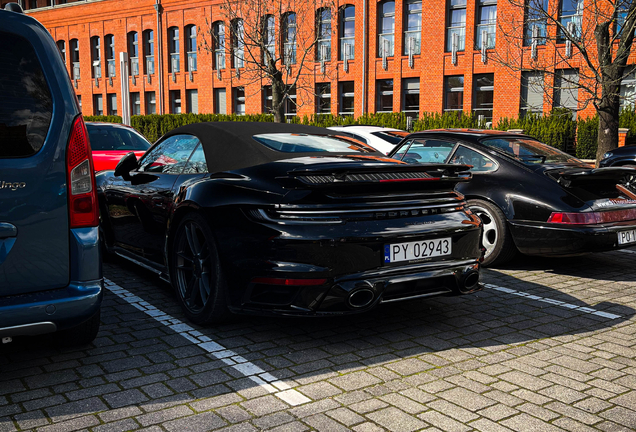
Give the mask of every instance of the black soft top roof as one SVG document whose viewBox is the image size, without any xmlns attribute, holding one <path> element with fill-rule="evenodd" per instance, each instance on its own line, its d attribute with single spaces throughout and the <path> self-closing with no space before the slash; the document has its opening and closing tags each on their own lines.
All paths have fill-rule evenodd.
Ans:
<svg viewBox="0 0 636 432">
<path fill-rule="evenodd" d="M 196 136 L 202 143 L 209 171 L 214 172 L 234 170 L 279 160 L 309 156 L 318 156 L 321 152 L 287 153 L 274 150 L 256 141 L 252 137 L 259 134 L 278 133 L 289 133 L 323 135 L 338 135 L 345 139 L 349 139 L 335 131 L 319 127 L 295 124 L 259 122 L 207 122 L 187 125 L 174 129 L 165 134 L 163 138 L 181 134 L 188 134 Z M 348 153 L 327 153 L 331 156 L 342 154 L 352 154 Z M 383 153 L 375 152 L 383 157 Z"/>
</svg>

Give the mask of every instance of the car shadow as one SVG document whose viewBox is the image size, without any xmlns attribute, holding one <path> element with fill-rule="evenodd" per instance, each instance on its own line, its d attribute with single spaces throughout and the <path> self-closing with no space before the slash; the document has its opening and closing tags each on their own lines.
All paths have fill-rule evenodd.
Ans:
<svg viewBox="0 0 636 432">
<path fill-rule="evenodd" d="M 338 376 L 381 365 L 402 375 L 428 374 L 431 380 L 441 376 L 440 367 L 454 367 L 458 358 L 467 369 L 476 369 L 509 356 L 503 352 L 520 345 L 541 344 L 548 338 L 563 338 L 618 326 L 635 316 L 636 289 L 629 278 L 631 255 L 612 253 L 560 260 L 521 257 L 504 267 L 484 270 L 485 289 L 473 295 L 426 299 L 385 305 L 359 315 L 316 319 L 312 318 L 237 316 L 222 325 L 202 328 L 192 325 L 214 341 L 281 380 L 286 381 L 303 392 L 305 385 L 326 379 L 338 386 Z M 263 388 L 191 342 L 108 291 L 104 301 L 100 334 L 93 344 L 84 347 L 60 348 L 47 337 L 21 338 L 0 348 L 0 401 L 5 397 L 13 409 L 5 409 L 0 422 L 17 420 L 59 422 L 133 404 L 148 412 L 184 403 L 201 403 L 202 399 L 235 393 L 248 397 L 268 394 Z M 105 275 L 116 283 L 181 321 L 185 322 L 169 285 L 159 281 L 155 275 L 119 259 L 105 262 Z M 52 392 L 62 394 L 67 402 L 29 412 L 28 396 L 45 389 L 49 398 Z M 407 358 L 418 358 L 425 367 L 412 371 L 392 366 Z M 366 385 L 379 386 L 396 377 L 373 376 Z M 165 394 L 153 395 L 153 384 L 164 383 Z M 589 312 L 598 311 L 617 316 L 613 319 Z M 547 303 L 541 299 L 559 300 L 560 304 Z M 313 399 L 320 397 L 307 390 L 306 394 Z M 509 291 L 536 296 L 517 295 Z"/>
</svg>

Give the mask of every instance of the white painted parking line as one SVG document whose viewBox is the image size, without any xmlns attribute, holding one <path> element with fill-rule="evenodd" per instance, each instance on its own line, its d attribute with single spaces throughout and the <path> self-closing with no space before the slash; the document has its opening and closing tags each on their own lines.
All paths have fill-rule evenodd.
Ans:
<svg viewBox="0 0 636 432">
<path fill-rule="evenodd" d="M 610 319 L 615 319 L 622 318 L 622 316 L 601 311 L 585 306 L 579 306 L 553 299 L 532 295 L 524 292 L 498 286 L 491 284 L 484 284 L 485 287 L 509 294 L 524 297 L 533 300 L 546 303 L 565 308 L 595 315 Z"/>
<path fill-rule="evenodd" d="M 621 249 L 617 251 L 629 253 L 636 254 L 636 250 L 625 249 Z"/>
<path fill-rule="evenodd" d="M 312 401 L 290 386 L 241 356 L 217 343 L 182 321 L 169 315 L 106 278 L 104 287 L 136 308 L 201 348 L 250 379 L 265 390 L 291 405 L 296 406 Z"/>
</svg>

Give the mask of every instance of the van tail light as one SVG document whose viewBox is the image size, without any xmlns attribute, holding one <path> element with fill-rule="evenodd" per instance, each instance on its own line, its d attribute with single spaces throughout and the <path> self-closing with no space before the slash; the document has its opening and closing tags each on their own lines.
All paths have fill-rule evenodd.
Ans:
<svg viewBox="0 0 636 432">
<path fill-rule="evenodd" d="M 99 219 L 94 172 L 91 151 L 87 130 L 81 115 L 76 118 L 72 128 L 67 148 L 67 165 L 69 204 L 70 228 L 94 227 L 98 225 Z"/>
<path fill-rule="evenodd" d="M 622 210 L 616 210 L 600 212 L 572 213 L 553 212 L 548 219 L 548 223 L 577 225 L 584 224 L 599 224 L 625 221 L 636 220 L 636 209 L 624 209 Z"/>
</svg>

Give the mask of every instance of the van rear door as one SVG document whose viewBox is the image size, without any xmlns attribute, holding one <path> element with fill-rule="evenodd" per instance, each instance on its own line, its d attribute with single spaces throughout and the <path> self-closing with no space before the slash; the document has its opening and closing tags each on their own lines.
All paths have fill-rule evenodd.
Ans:
<svg viewBox="0 0 636 432">
<path fill-rule="evenodd" d="M 73 118 L 79 114 L 64 66 L 53 41 L 36 33 L 46 31 L 34 21 L 30 26 L 16 25 L 17 18 L 13 12 L 0 11 L 0 148 L 0 297 L 16 295 L 65 287 L 69 284 L 69 217 L 67 197 L 66 148 Z"/>
</svg>

